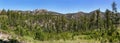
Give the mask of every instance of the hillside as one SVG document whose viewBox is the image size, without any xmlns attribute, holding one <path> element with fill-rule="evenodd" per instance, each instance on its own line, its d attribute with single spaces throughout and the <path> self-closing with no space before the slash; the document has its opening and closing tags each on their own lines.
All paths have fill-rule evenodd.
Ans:
<svg viewBox="0 0 120 43">
<path fill-rule="evenodd" d="M 11 34 L 9 35 L 13 37 L 9 39 L 14 39 L 24 43 L 26 42 L 31 43 L 37 43 L 41 42 L 41 43 L 43 42 L 47 43 L 50 41 L 54 42 L 54 40 L 58 41 L 62 40 L 63 43 L 65 43 L 63 42 L 69 43 L 70 40 L 75 40 L 72 42 L 76 41 L 80 42 L 80 41 L 85 41 L 85 40 L 92 43 L 92 42 L 96 41 L 101 42 L 119 42 L 120 40 L 120 32 L 118 31 L 120 20 L 119 21 L 120 17 L 120 14 L 118 13 L 114 13 L 113 11 L 107 10 L 105 12 L 101 12 L 100 9 L 93 11 L 89 13 L 81 12 L 73 13 L 63 14 L 55 12 L 42 9 L 43 10 L 36 9 L 38 10 L 29 11 L 13 10 L 3 10 L 5 9 L 1 10 L 0 17 L 0 29 L 4 32 L 8 34 Z M 48 41 L 48 42 L 44 42 L 46 41 Z M 79 41 L 77 40 L 81 40 Z"/>
</svg>

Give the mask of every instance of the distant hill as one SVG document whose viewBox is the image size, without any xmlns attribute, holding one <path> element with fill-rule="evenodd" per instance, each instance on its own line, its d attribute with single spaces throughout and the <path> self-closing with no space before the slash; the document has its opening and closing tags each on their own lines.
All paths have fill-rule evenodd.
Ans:
<svg viewBox="0 0 120 43">
<path fill-rule="evenodd" d="M 50 15 L 63 15 L 67 17 L 68 18 L 79 18 L 81 16 L 86 15 L 90 16 L 91 14 L 95 13 L 96 10 L 89 12 L 90 13 L 82 12 L 70 13 L 65 14 L 57 12 L 51 11 L 49 11 L 45 9 L 36 9 L 31 11 L 29 10 L 25 11 L 19 10 L 13 10 L 11 11 L 23 13 L 28 13 L 34 15 L 39 15 L 43 14 Z M 100 12 L 101 16 L 104 17 L 105 16 L 105 12 Z M 120 13 L 118 13 L 118 16 L 120 16 Z M 0 11 L 1 13 L 1 9 Z"/>
</svg>

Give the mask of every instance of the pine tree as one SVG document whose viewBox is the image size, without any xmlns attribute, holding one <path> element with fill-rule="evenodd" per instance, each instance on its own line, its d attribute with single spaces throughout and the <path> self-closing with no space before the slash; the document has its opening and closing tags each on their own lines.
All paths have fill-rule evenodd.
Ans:
<svg viewBox="0 0 120 43">
<path fill-rule="evenodd" d="M 92 29 L 96 29 L 97 27 L 96 28 L 97 24 L 96 26 L 97 22 L 96 24 L 97 19 L 97 15 L 96 11 L 94 12 L 90 15 L 90 28 Z"/>
<path fill-rule="evenodd" d="M 3 9 L 0 14 L 1 15 L 6 15 L 7 13 L 5 9 Z"/>
<path fill-rule="evenodd" d="M 117 5 L 114 1 L 112 4 L 112 11 L 115 13 L 117 13 L 117 8 L 116 7 Z"/>
<path fill-rule="evenodd" d="M 103 21 L 101 16 L 103 16 L 99 13 L 101 13 L 99 8 L 97 11 L 96 9 L 96 15 L 97 21 L 96 19 L 97 28 L 102 28 L 103 26 Z"/>
<path fill-rule="evenodd" d="M 118 17 L 117 8 L 116 6 L 118 5 L 114 2 L 112 4 L 112 16 L 113 24 L 115 25 L 116 29 L 118 25 L 120 20 L 120 17 Z"/>
<path fill-rule="evenodd" d="M 106 26 L 105 26 L 108 30 L 110 27 L 111 24 L 112 26 L 111 17 L 111 11 L 107 9 L 105 13 L 106 20 L 105 21 L 106 25 L 105 23 Z"/>
</svg>

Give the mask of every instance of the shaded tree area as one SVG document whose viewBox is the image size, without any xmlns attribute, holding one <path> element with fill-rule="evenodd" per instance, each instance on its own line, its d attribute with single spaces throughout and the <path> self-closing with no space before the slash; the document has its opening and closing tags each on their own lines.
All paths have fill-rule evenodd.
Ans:
<svg viewBox="0 0 120 43">
<path fill-rule="evenodd" d="M 6 41 L 0 40 L 0 43 L 20 43 L 20 42 L 14 39 L 9 39 L 9 41 Z"/>
</svg>

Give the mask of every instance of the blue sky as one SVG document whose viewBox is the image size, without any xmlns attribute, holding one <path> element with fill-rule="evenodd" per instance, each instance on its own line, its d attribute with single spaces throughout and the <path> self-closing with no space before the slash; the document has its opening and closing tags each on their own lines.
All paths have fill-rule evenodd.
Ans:
<svg viewBox="0 0 120 43">
<path fill-rule="evenodd" d="M 50 11 L 54 11 L 62 13 L 71 13 L 81 11 L 85 12 L 89 12 L 100 8 L 102 10 L 100 11 L 105 11 L 105 9 L 110 9 L 111 11 L 111 4 L 114 0 L 4 0 L 0 0 L 0 9 L 4 9 L 2 8 L 6 9 L 17 10 L 27 10 L 42 9 L 46 9 Z M 120 11 L 120 0 L 115 0 L 116 2 L 117 4 L 118 11 Z"/>
</svg>

